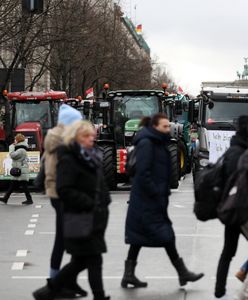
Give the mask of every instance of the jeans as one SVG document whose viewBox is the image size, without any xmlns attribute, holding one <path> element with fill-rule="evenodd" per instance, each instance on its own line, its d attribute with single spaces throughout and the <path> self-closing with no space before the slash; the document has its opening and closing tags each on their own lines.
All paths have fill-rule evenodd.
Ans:
<svg viewBox="0 0 248 300">
<path fill-rule="evenodd" d="M 54 209 L 55 209 L 56 217 L 56 226 L 55 231 L 56 229 L 54 245 L 51 256 L 51 264 L 50 262 L 51 269 L 58 270 L 60 269 L 61 264 L 65 247 L 64 249 L 63 229 L 63 218 L 62 205 L 59 199 L 51 199 L 51 204 Z"/>
<path fill-rule="evenodd" d="M 72 256 L 71 262 L 64 266 L 61 270 L 56 277 L 50 280 L 51 288 L 58 292 L 62 288 L 71 287 L 72 282 L 72 278 L 77 278 L 78 274 L 82 271 L 86 269 L 88 270 L 88 278 L 90 286 L 95 297 L 104 297 L 104 292 L 102 276 L 102 255 L 92 255 L 90 256 Z"/>
<path fill-rule="evenodd" d="M 225 237 L 224 246 L 219 262 L 217 272 L 217 276 L 215 290 L 215 295 L 218 299 L 219 298 L 225 295 L 226 291 L 226 285 L 229 268 L 232 259 L 235 255 L 237 250 L 238 242 L 240 234 L 240 228 L 235 226 L 226 226 L 225 229 Z"/>
</svg>

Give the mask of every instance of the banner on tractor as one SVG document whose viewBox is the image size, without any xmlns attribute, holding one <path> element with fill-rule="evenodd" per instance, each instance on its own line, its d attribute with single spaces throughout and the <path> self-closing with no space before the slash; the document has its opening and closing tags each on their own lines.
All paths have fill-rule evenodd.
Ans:
<svg viewBox="0 0 248 300">
<path fill-rule="evenodd" d="M 86 94 L 86 99 L 93 98 L 94 96 L 94 90 L 95 89 L 91 88 L 87 90 L 85 94 Z"/>
<path fill-rule="evenodd" d="M 12 167 L 12 160 L 9 155 L 9 152 L 0 152 L 0 180 L 9 180 L 13 177 L 10 176 L 10 170 Z M 29 172 L 29 177 L 31 180 L 36 178 L 38 173 L 39 173 L 40 167 L 40 152 L 38 151 L 30 151 L 26 153 L 29 155 L 28 156 Z"/>
<path fill-rule="evenodd" d="M 208 133 L 210 146 L 209 155 L 209 162 L 214 163 L 223 155 L 230 146 L 230 142 L 231 138 L 235 133 L 234 131 L 229 131 L 213 130 L 209 130 Z"/>
</svg>

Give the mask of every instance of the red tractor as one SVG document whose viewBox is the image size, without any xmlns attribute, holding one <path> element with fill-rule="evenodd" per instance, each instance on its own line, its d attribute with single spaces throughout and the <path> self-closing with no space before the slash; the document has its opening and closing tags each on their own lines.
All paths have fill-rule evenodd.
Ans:
<svg viewBox="0 0 248 300">
<path fill-rule="evenodd" d="M 51 91 L 46 92 L 20 92 L 8 93 L 4 99 L 0 103 L 0 180 L 7 180 L 10 178 L 7 170 L 6 170 L 8 163 L 8 147 L 13 142 L 13 138 L 16 133 L 22 133 L 26 138 L 30 147 L 29 158 L 31 178 L 35 178 L 38 171 L 40 162 L 39 157 L 43 150 L 43 141 L 48 129 L 49 129 L 55 126 L 57 122 L 58 112 L 59 107 L 67 97 L 65 92 Z"/>
</svg>

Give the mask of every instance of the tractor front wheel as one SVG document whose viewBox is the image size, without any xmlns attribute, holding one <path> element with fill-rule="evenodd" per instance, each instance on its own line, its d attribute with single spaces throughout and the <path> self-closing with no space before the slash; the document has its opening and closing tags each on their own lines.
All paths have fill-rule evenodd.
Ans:
<svg viewBox="0 0 248 300">
<path fill-rule="evenodd" d="M 178 145 L 176 144 L 171 144 L 168 148 L 171 158 L 171 168 L 170 181 L 170 185 L 172 189 L 177 189 L 179 185 L 180 173 L 180 165 L 179 156 Z"/>
<path fill-rule="evenodd" d="M 116 190 L 117 188 L 117 178 L 116 159 L 115 148 L 109 145 L 103 145 L 99 148 L 102 150 L 103 158 L 103 165 L 104 177 L 107 185 L 110 190 Z"/>
</svg>

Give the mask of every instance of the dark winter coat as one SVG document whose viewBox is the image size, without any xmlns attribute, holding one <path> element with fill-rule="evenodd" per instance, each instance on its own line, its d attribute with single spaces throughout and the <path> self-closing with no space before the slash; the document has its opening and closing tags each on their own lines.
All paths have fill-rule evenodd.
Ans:
<svg viewBox="0 0 248 300">
<path fill-rule="evenodd" d="M 169 141 L 169 136 L 163 134 L 151 127 L 147 128 L 143 128 L 138 134 L 135 143 L 137 147 L 137 153 L 136 172 L 134 178 L 131 192 L 130 203 L 127 215 L 125 238 L 127 244 L 151 247 L 162 247 L 168 242 L 174 240 L 174 233 L 170 219 L 169 219 L 167 210 L 168 204 L 168 199 L 170 192 L 170 173 L 171 165 L 170 154 L 167 148 Z"/>
<path fill-rule="evenodd" d="M 248 139 L 244 139 L 244 138 L 238 135 L 234 135 L 231 140 L 230 147 L 227 151 L 225 155 L 225 166 L 224 171 L 226 173 L 224 174 L 226 183 L 228 179 L 237 169 L 238 162 L 241 156 L 248 148 Z"/>
<path fill-rule="evenodd" d="M 94 215 L 94 231 L 91 237 L 87 240 L 79 239 L 65 239 L 65 247 L 68 253 L 81 256 L 94 255 L 106 252 L 106 246 L 104 236 L 108 221 L 108 214 L 109 216 L 108 206 L 110 203 L 110 196 L 105 184 L 101 168 L 101 163 L 100 159 L 94 160 L 87 158 L 81 152 L 81 147 L 76 143 L 68 147 L 64 145 L 58 148 L 57 180 L 56 184 L 59 197 L 63 203 L 64 212 L 77 212 L 90 211 L 94 209 L 96 201 L 97 176 L 100 176 L 99 202 L 97 211 Z"/>
</svg>

